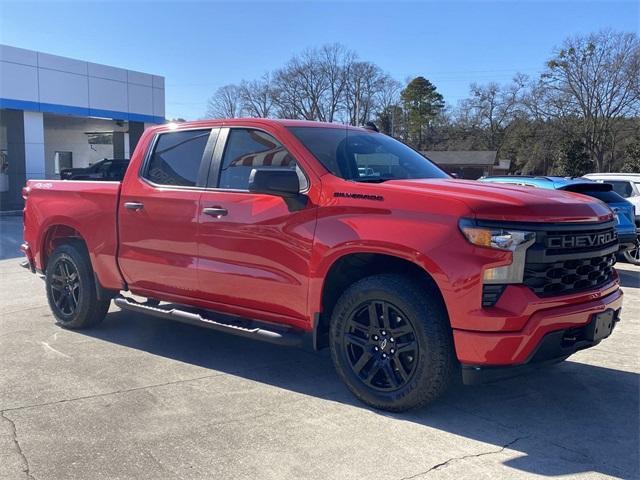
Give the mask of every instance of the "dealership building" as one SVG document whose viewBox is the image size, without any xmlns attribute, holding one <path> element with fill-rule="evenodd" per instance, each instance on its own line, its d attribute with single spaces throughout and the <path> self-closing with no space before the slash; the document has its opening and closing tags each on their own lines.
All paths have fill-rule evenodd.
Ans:
<svg viewBox="0 0 640 480">
<path fill-rule="evenodd" d="M 88 62 L 4 45 L 0 45 L 0 211 L 22 209 L 21 189 L 27 179 L 57 179 L 62 168 L 86 167 L 104 159 L 116 159 L 129 158 L 145 127 L 164 122 L 165 106 L 164 77 L 156 75 Z"/>
</svg>

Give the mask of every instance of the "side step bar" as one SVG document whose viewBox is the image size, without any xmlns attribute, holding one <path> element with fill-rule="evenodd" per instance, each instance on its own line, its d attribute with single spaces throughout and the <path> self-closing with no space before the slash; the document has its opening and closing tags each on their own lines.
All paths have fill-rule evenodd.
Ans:
<svg viewBox="0 0 640 480">
<path fill-rule="evenodd" d="M 183 310 L 174 305 L 158 306 L 151 306 L 140 303 L 130 298 L 119 296 L 114 299 L 114 303 L 121 309 L 144 313 L 158 317 L 181 322 L 197 326 L 205 327 L 231 334 L 264 341 L 278 345 L 300 347 L 304 346 L 305 340 L 304 332 L 293 329 L 276 329 L 269 325 L 256 326 L 258 322 L 246 320 L 247 326 L 224 321 L 225 316 L 221 314 L 217 320 L 203 316 L 199 313 Z M 231 319 L 236 317 L 227 316 Z"/>
</svg>

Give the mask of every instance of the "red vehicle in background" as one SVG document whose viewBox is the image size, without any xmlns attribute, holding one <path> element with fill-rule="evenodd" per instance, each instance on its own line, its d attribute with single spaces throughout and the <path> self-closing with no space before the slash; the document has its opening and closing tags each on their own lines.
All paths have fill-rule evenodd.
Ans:
<svg viewBox="0 0 640 480">
<path fill-rule="evenodd" d="M 453 179 L 421 155 L 388 136 L 366 129 L 302 121 L 249 119 L 170 124 L 148 129 L 141 139 L 122 182 L 29 181 L 25 189 L 24 266 L 45 276 L 47 297 L 55 318 L 63 328 L 82 328 L 97 325 L 105 316 L 111 301 L 123 308 L 284 345 L 308 345 L 316 350 L 329 346 L 339 376 L 359 399 L 374 407 L 398 411 L 422 405 L 439 396 L 459 371 L 466 383 L 496 379 L 546 363 L 559 361 L 608 337 L 620 315 L 622 296 L 613 264 L 618 246 L 612 213 L 604 203 L 572 192 L 546 191 Z"/>
</svg>

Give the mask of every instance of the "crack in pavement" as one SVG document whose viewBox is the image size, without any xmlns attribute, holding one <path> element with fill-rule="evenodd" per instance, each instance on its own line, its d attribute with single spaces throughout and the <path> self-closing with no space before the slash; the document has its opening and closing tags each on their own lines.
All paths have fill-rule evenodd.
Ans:
<svg viewBox="0 0 640 480">
<path fill-rule="evenodd" d="M 417 478 L 444 467 L 455 461 L 462 460 L 469 458 L 473 458 L 502 453 L 503 451 L 516 443 L 521 440 L 529 438 L 529 436 L 521 436 L 523 437 L 518 437 L 504 445 L 500 448 L 496 450 L 474 454 L 465 455 L 460 457 L 453 457 L 445 461 L 435 465 L 424 471 L 408 477 L 404 477 L 399 480 L 409 480 Z"/>
<path fill-rule="evenodd" d="M 181 379 L 173 381 L 136 387 L 89 395 L 74 397 L 36 404 L 0 409 L 0 414 L 7 412 L 16 411 L 71 402 L 81 400 L 91 399 L 104 397 L 160 387 L 192 382 L 200 380 L 222 376 L 226 376 L 243 375 L 241 370 L 236 372 L 221 372 L 185 379 Z M 289 359 L 264 365 L 260 368 L 266 369 L 281 365 L 291 365 Z"/>
<path fill-rule="evenodd" d="M 17 313 L 25 312 L 26 311 L 44 308 L 48 308 L 48 304 L 45 304 L 41 305 L 32 306 L 24 308 L 23 308 L 16 310 L 5 312 L 3 312 L 6 316 Z"/>
<path fill-rule="evenodd" d="M 10 426 L 12 439 L 14 444 L 23 464 L 22 469 L 28 479 L 35 480 L 35 477 L 31 474 L 28 460 L 22 449 L 20 444 L 18 440 L 16 427 L 14 421 L 9 418 L 5 415 L 3 411 L 0 411 L 0 417 L 8 422 Z"/>
<path fill-rule="evenodd" d="M 143 448 L 142 447 L 141 451 L 153 460 L 154 463 L 160 467 L 160 469 L 170 474 L 176 478 L 181 479 L 185 478 L 177 472 L 163 464 L 150 450 Z"/>
<path fill-rule="evenodd" d="M 71 402 L 81 400 L 98 398 L 148 389 L 155 388 L 204 379 L 228 374 L 224 373 L 217 373 L 208 375 L 162 383 L 124 389 L 108 392 L 82 396 L 41 403 L 9 408 L 0 410 L 0 414 L 12 411 L 20 411 L 22 410 Z"/>
</svg>

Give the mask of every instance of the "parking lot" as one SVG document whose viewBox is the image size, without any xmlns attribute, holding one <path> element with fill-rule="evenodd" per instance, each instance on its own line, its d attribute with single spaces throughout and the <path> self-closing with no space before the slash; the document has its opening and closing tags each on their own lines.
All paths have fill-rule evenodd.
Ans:
<svg viewBox="0 0 640 480">
<path fill-rule="evenodd" d="M 336 377 L 327 351 L 316 354 L 273 346 L 194 327 L 125 312 L 113 307 L 102 326 L 89 331 L 67 331 L 56 326 L 47 306 L 42 280 L 18 267 L 21 217 L 0 217 L 0 479 L 169 479 L 222 478 L 227 479 L 316 478 L 320 479 L 527 478 L 639 478 L 640 370 L 640 268 L 618 263 L 625 296 L 623 316 L 612 337 L 592 349 L 578 353 L 565 362 L 524 377 L 477 387 L 457 386 L 429 408 L 402 414 L 379 413 L 356 402 Z"/>
</svg>

